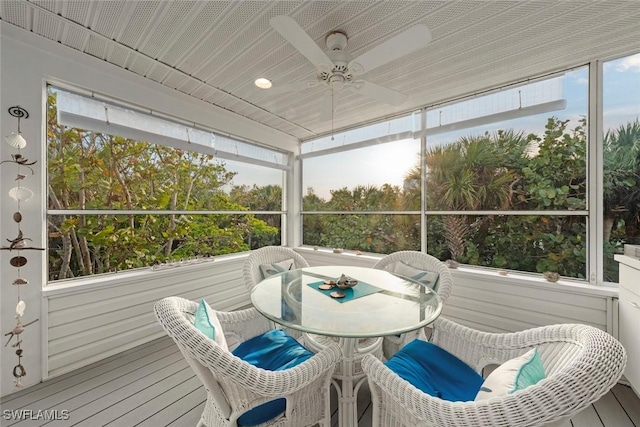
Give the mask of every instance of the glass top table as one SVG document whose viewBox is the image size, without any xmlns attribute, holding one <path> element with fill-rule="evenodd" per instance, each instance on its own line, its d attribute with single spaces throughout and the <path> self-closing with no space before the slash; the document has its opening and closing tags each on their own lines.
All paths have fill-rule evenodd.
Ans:
<svg viewBox="0 0 640 427">
<path fill-rule="evenodd" d="M 347 266 L 324 266 L 303 268 L 285 272 L 265 279 L 255 286 L 251 294 L 252 303 L 264 316 L 281 325 L 300 331 L 322 335 L 353 338 L 374 337 L 399 334 L 418 329 L 431 323 L 439 316 L 442 308 L 441 300 L 435 292 L 416 281 L 384 270 Z M 337 280 L 341 274 L 360 281 L 352 290 L 357 292 L 359 288 L 368 285 L 365 292 L 373 292 L 363 296 L 342 301 L 333 298 L 317 289 L 317 285 L 326 280 Z M 341 290 L 336 287 L 332 291 Z"/>
<path fill-rule="evenodd" d="M 251 298 L 254 307 L 267 318 L 283 326 L 307 333 L 338 337 L 342 352 L 342 372 L 347 374 L 342 380 L 340 386 L 333 382 L 338 392 L 339 422 L 340 427 L 357 426 L 357 391 L 363 380 L 354 384 L 353 364 L 358 338 L 377 337 L 400 334 L 418 329 L 431 323 L 439 316 L 442 309 L 442 302 L 436 293 L 419 282 L 384 270 L 347 266 L 322 266 L 291 270 L 270 277 L 257 284 L 252 291 Z M 340 289 L 321 290 L 317 288 L 326 280 L 337 280 L 343 274 L 359 282 L 350 290 L 345 290 L 346 298 L 334 299 L 329 294 Z"/>
</svg>

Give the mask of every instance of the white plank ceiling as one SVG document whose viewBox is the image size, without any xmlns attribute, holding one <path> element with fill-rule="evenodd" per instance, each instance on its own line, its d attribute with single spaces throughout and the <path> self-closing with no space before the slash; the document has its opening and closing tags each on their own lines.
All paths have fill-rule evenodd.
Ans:
<svg viewBox="0 0 640 427">
<path fill-rule="evenodd" d="M 407 101 L 394 107 L 345 90 L 337 94 L 334 130 L 382 118 L 555 70 L 584 64 L 594 58 L 608 58 L 640 52 L 640 0 L 444 1 L 257 1 L 125 1 L 1 0 L 0 18 L 5 23 L 17 26 L 162 84 L 284 132 L 302 140 L 330 132 L 333 123 L 320 120 L 320 104 L 327 87 L 308 88 L 298 92 L 272 95 L 253 86 L 257 76 L 272 79 L 274 86 L 315 79 L 316 70 L 312 64 L 268 24 L 270 18 L 279 15 L 289 15 L 325 50 L 325 36 L 338 29 L 348 35 L 347 51 L 356 57 L 417 23 L 427 24 L 433 36 L 432 42 L 423 48 L 365 74 L 366 80 L 409 94 Z"/>
</svg>

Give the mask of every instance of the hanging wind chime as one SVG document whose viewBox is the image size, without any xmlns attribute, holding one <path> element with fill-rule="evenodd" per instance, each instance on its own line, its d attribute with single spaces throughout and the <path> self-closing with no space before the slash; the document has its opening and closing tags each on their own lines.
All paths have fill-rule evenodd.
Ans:
<svg viewBox="0 0 640 427">
<path fill-rule="evenodd" d="M 11 147 L 17 150 L 17 153 L 11 155 L 11 159 L 1 161 L 0 165 L 13 165 L 16 169 L 16 180 L 17 185 L 9 190 L 8 194 L 16 203 L 17 208 L 13 215 L 13 219 L 17 226 L 17 236 L 12 239 L 4 239 L 10 244 L 0 248 L 0 250 L 6 250 L 16 254 L 10 258 L 10 265 L 16 269 L 16 276 L 12 283 L 16 287 L 17 301 L 15 309 L 15 316 L 16 322 L 12 330 L 4 334 L 9 337 L 5 344 L 6 348 L 15 337 L 15 342 L 10 346 L 16 350 L 17 362 L 12 372 L 15 387 L 21 387 L 22 379 L 27 374 L 22 362 L 23 353 L 21 336 L 26 327 L 38 321 L 38 318 L 27 323 L 22 323 L 26 308 L 26 304 L 21 298 L 21 288 L 29 283 L 21 274 L 21 270 L 27 263 L 27 259 L 21 251 L 34 250 L 45 250 L 30 245 L 31 239 L 24 236 L 21 226 L 22 219 L 21 204 L 33 197 L 34 193 L 28 188 L 21 185 L 27 177 L 29 172 L 34 176 L 34 171 L 32 167 L 37 161 L 30 161 L 21 154 L 21 150 L 28 144 L 22 136 L 20 128 L 20 121 L 29 117 L 28 112 L 17 105 L 8 109 L 10 115 L 18 119 L 17 133 L 13 133 L 5 137 L 5 142 Z"/>
</svg>

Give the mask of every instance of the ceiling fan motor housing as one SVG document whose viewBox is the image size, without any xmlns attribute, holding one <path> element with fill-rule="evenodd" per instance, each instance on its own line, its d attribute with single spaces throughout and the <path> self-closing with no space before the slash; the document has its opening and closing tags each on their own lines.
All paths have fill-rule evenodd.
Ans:
<svg viewBox="0 0 640 427">
<path fill-rule="evenodd" d="M 345 33 L 338 31 L 329 34 L 326 38 L 326 43 L 327 47 L 330 51 L 339 50 L 344 50 L 347 44 L 347 37 Z"/>
<path fill-rule="evenodd" d="M 331 60 L 333 64 L 332 69 L 319 69 L 319 79 L 326 82 L 332 87 L 341 88 L 343 84 L 353 81 L 353 75 L 349 69 L 349 63 L 352 59 L 350 54 L 345 50 L 347 43 L 347 36 L 342 32 L 337 31 L 330 34 L 326 37 L 326 42 L 328 50 L 327 55 Z"/>
</svg>

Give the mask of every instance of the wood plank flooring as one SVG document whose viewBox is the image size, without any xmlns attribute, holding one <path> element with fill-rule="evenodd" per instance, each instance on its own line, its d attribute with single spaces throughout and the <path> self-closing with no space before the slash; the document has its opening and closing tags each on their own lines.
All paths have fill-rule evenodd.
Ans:
<svg viewBox="0 0 640 427">
<path fill-rule="evenodd" d="M 148 427 L 169 426 L 173 427 L 196 426 L 206 399 L 206 393 L 175 345 L 169 338 L 161 338 L 80 369 L 6 396 L 0 399 L 0 426 L 30 427 L 34 426 L 63 427 L 79 426 L 86 427 L 108 426 L 121 427 L 137 426 Z M 565 423 L 562 427 L 640 427 L 640 400 L 629 387 L 619 384 L 600 400 Z M 372 414 L 368 387 L 364 384 L 359 394 L 359 427 L 370 427 Z M 337 427 L 336 392 L 332 396 L 332 425 Z"/>
</svg>

